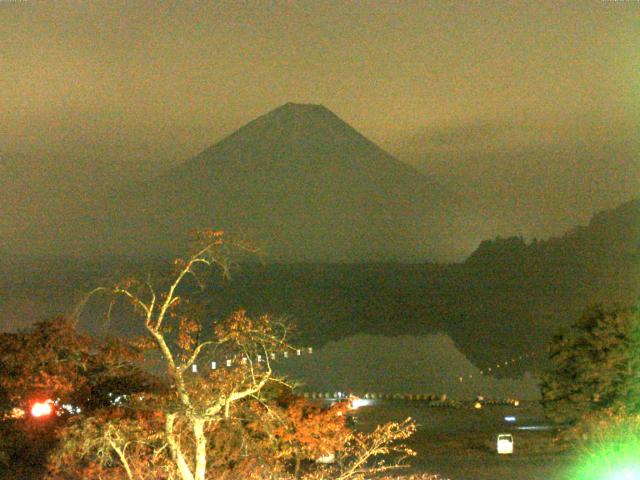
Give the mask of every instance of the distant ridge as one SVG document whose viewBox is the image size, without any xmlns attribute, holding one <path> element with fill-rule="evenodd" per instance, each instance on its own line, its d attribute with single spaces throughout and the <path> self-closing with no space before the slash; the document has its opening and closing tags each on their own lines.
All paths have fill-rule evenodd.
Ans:
<svg viewBox="0 0 640 480">
<path fill-rule="evenodd" d="M 444 236 L 453 230 L 450 225 L 452 205 L 444 190 L 428 178 L 384 151 L 322 105 L 287 103 L 252 121 L 172 170 L 142 185 L 131 195 L 115 196 L 113 204 L 105 208 L 97 228 L 105 239 L 116 237 L 108 246 L 112 251 L 178 252 L 183 248 L 185 233 L 196 228 L 219 228 L 261 246 L 268 261 L 333 261 L 344 262 L 434 259 L 448 246 Z"/>
<path fill-rule="evenodd" d="M 551 269 L 556 263 L 573 264 L 587 262 L 594 268 L 610 264 L 618 268 L 630 264 L 640 264 L 640 199 L 633 199 L 614 208 L 596 213 L 591 219 L 588 225 L 575 227 L 559 237 L 553 237 L 547 240 L 537 240 L 526 243 L 522 237 L 497 238 L 483 241 L 467 260 L 467 264 L 482 264 L 505 265 L 512 269 L 512 263 L 534 263 L 539 266 L 548 264 Z"/>
</svg>

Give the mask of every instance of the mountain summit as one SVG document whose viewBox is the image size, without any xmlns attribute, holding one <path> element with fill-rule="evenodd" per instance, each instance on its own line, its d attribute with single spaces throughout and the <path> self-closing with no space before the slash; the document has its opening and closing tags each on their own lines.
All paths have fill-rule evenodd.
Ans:
<svg viewBox="0 0 640 480">
<path fill-rule="evenodd" d="M 340 164 L 362 167 L 369 161 L 374 166 L 384 170 L 394 167 L 406 174 L 419 175 L 417 171 L 388 154 L 322 105 L 287 103 L 250 122 L 229 136 L 204 151 L 187 165 L 198 161 L 210 164 L 215 161 L 233 158 L 245 164 L 263 168 L 270 165 L 276 168 L 284 166 L 287 161 L 302 163 L 308 163 L 315 161 L 320 165 L 328 160 Z M 176 168 L 183 171 L 184 165 Z"/>
<path fill-rule="evenodd" d="M 141 187 L 124 209 L 121 203 L 112 214 L 119 219 L 120 238 L 129 238 L 121 246 L 128 250 L 144 247 L 160 253 L 178 247 L 176 240 L 195 228 L 219 228 L 262 246 L 267 258 L 280 261 L 381 261 L 395 259 L 424 259 L 433 257 L 446 215 L 444 194 L 436 184 L 412 168 L 391 156 L 323 106 L 288 103 L 252 121 L 196 156 Z"/>
</svg>

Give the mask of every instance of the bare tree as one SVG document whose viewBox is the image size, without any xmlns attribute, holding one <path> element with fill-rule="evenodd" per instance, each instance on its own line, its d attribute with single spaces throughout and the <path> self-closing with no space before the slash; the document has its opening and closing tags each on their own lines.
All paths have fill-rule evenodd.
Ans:
<svg viewBox="0 0 640 480">
<path fill-rule="evenodd" d="M 175 260 L 171 274 L 156 281 L 128 277 L 110 287 L 98 287 L 89 294 L 77 311 L 76 322 L 87 299 L 99 292 L 108 293 L 111 300 L 108 313 L 119 298 L 127 299 L 145 332 L 142 339 L 130 341 L 137 351 L 146 351 L 145 360 L 158 359 L 166 373 L 145 392 L 114 399 L 114 406 L 73 421 L 61 436 L 61 448 L 49 464 L 50 479 L 91 479 L 144 480 L 148 479 L 203 480 L 207 478 L 289 478 L 360 480 L 400 466 L 401 459 L 414 453 L 401 443 L 416 430 L 411 420 L 383 425 L 370 434 L 348 431 L 345 427 L 343 405 L 327 411 L 300 399 L 282 403 L 277 399 L 279 390 L 291 393 L 292 387 L 274 373 L 271 363 L 282 351 L 294 349 L 287 342 L 288 326 L 265 315 L 253 319 L 242 309 L 221 320 L 210 320 L 197 303 L 190 301 L 197 289 L 204 288 L 207 270 L 218 266 L 226 277 L 229 273 L 228 243 L 221 232 L 207 231 L 200 232 L 194 253 L 187 258 Z M 315 463 L 313 459 L 334 452 L 337 463 L 329 467 Z M 302 472 L 301 459 L 308 463 Z M 217 368 L 208 368 L 214 360 Z"/>
<path fill-rule="evenodd" d="M 276 353 L 288 349 L 286 325 L 267 316 L 251 319 L 244 310 L 236 312 L 226 319 L 205 325 L 202 318 L 197 318 L 189 301 L 189 293 L 195 285 L 203 287 L 204 270 L 216 266 L 227 276 L 229 271 L 229 257 L 225 250 L 231 245 L 225 242 L 222 231 L 199 231 L 197 247 L 191 257 L 175 260 L 173 272 L 161 287 L 148 279 L 126 278 L 112 287 L 99 287 L 90 293 L 105 292 L 111 294 L 114 302 L 119 296 L 128 299 L 146 332 L 146 347 L 157 354 L 166 370 L 166 387 L 163 392 L 129 400 L 129 404 L 141 407 L 143 403 L 162 413 L 164 418 L 162 441 L 157 444 L 157 451 L 168 451 L 167 461 L 171 463 L 170 468 L 181 480 L 204 480 L 207 470 L 210 432 L 219 423 L 232 415 L 237 404 L 248 399 L 261 401 L 261 392 L 271 383 L 286 383 L 274 374 L 271 363 Z M 145 440 L 128 432 L 118 432 L 113 426 L 103 431 L 108 432 L 107 445 L 113 449 L 130 479 L 138 478 L 127 456 L 127 445 Z M 207 366 L 215 354 L 220 358 L 228 359 L 232 366 L 223 365 L 204 374 L 193 368 L 205 359 Z M 246 248 L 243 244 L 233 247 Z"/>
</svg>

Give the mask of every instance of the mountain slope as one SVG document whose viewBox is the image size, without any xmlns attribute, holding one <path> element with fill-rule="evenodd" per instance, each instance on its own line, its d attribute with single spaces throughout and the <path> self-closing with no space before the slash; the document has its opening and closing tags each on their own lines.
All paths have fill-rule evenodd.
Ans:
<svg viewBox="0 0 640 480">
<path fill-rule="evenodd" d="M 385 152 L 321 105 L 285 104 L 248 124 L 195 157 L 138 189 L 126 208 L 116 208 L 121 238 L 128 238 L 126 249 L 142 245 L 149 249 L 163 251 L 179 248 L 177 239 L 190 229 L 208 227 L 221 228 L 237 236 L 243 236 L 263 247 L 268 259 L 291 261 L 348 261 L 431 258 L 442 253 L 442 238 L 452 231 L 450 215 L 452 207 L 444 192 L 426 177 Z"/>
</svg>

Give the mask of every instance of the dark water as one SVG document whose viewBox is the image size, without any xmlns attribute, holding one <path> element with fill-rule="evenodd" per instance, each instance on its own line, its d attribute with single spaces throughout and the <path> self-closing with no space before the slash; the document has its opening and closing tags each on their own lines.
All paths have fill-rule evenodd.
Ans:
<svg viewBox="0 0 640 480">
<path fill-rule="evenodd" d="M 428 402 L 396 400 L 372 400 L 373 404 L 360 407 L 354 412 L 358 419 L 360 428 L 368 430 L 378 424 L 390 421 L 401 421 L 408 417 L 415 420 L 420 430 L 427 434 L 448 434 L 477 432 L 482 433 L 496 433 L 504 431 L 513 432 L 522 430 L 533 431 L 544 428 L 548 424 L 541 407 L 537 402 L 525 402 L 520 406 L 516 407 L 509 405 L 488 406 L 475 410 L 470 402 L 459 408 L 435 407 L 430 407 Z M 506 416 L 515 416 L 515 422 L 504 421 Z"/>
<path fill-rule="evenodd" d="M 379 424 L 389 421 L 400 421 L 410 416 L 416 421 L 418 429 L 415 435 L 406 443 L 418 453 L 412 458 L 407 472 L 425 472 L 439 475 L 450 480 L 500 480 L 504 479 L 533 480 L 559 480 L 567 478 L 564 473 L 572 458 L 564 454 L 556 453 L 549 447 L 554 433 L 549 430 L 540 405 L 534 402 L 526 402 L 519 407 L 507 406 L 487 406 L 477 410 L 469 404 L 462 408 L 429 407 L 427 403 L 395 400 L 383 400 L 368 406 L 361 407 L 355 412 L 360 430 L 369 431 Z M 514 440 L 514 453 L 510 455 L 498 455 L 496 451 L 497 433 L 512 433 Z M 505 422 L 505 416 L 516 416 L 516 422 Z"/>
</svg>

